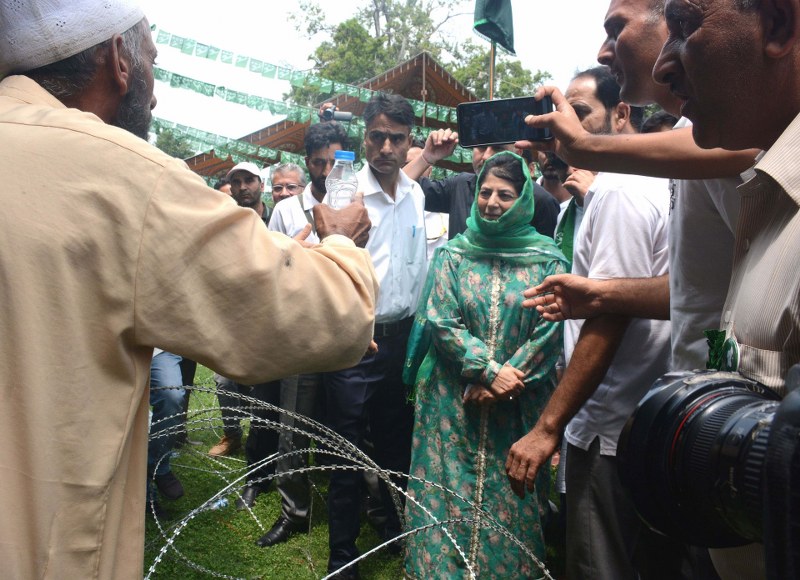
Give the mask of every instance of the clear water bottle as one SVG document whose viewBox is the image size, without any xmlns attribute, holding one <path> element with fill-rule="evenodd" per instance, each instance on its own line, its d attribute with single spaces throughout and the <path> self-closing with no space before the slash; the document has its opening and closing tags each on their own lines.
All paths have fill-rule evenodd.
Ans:
<svg viewBox="0 0 800 580">
<path fill-rule="evenodd" d="M 229 505 L 229 501 L 228 498 L 223 496 L 211 503 L 208 507 L 209 510 L 219 510 L 223 509 Z"/>
<path fill-rule="evenodd" d="M 355 171 L 353 167 L 355 156 L 354 152 L 340 150 L 335 152 L 335 161 L 334 165 L 326 179 L 326 193 L 327 204 L 334 209 L 341 209 L 353 201 L 358 186 L 358 182 Z"/>
</svg>

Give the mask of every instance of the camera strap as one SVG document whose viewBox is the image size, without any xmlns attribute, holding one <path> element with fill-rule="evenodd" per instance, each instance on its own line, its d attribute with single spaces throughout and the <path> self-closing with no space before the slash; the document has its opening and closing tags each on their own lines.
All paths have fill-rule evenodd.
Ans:
<svg viewBox="0 0 800 580">
<path fill-rule="evenodd" d="M 304 205 L 303 196 L 303 191 L 298 196 L 301 209 L 306 217 L 307 221 L 312 227 L 312 232 L 317 236 L 316 227 L 311 209 L 311 208 L 306 209 Z"/>
</svg>

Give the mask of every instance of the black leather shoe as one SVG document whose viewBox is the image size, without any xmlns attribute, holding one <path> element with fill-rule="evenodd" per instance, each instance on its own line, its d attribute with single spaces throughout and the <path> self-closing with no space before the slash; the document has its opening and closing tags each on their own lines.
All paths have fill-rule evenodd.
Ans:
<svg viewBox="0 0 800 580">
<path fill-rule="evenodd" d="M 282 514 L 269 531 L 255 543 L 261 547 L 267 547 L 287 541 L 289 537 L 295 533 L 308 531 L 308 520 L 296 522 L 292 522 Z"/>
<path fill-rule="evenodd" d="M 243 489 L 241 493 L 241 497 L 236 500 L 235 505 L 238 510 L 242 510 L 248 508 L 252 508 L 258 495 L 259 495 L 264 491 L 260 486 L 252 484 L 247 484 Z"/>
<path fill-rule="evenodd" d="M 182 484 L 172 471 L 170 471 L 162 475 L 156 475 L 154 478 L 156 486 L 164 497 L 171 500 L 176 500 L 182 497 L 185 493 Z"/>
</svg>

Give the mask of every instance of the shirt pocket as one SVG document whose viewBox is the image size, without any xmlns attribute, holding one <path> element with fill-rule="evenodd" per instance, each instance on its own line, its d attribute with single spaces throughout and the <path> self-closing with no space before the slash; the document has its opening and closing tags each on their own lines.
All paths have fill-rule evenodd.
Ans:
<svg viewBox="0 0 800 580">
<path fill-rule="evenodd" d="M 740 358 L 738 369 L 740 373 L 747 377 L 757 381 L 773 390 L 782 397 L 785 393 L 785 379 L 789 369 L 792 365 L 792 356 L 790 352 L 764 349 L 757 348 L 746 344 L 739 343 L 739 354 Z"/>
<path fill-rule="evenodd" d="M 405 238 L 404 249 L 405 264 L 415 264 L 420 263 L 424 259 L 426 248 L 426 236 L 424 223 L 407 226 L 404 228 L 403 237 Z"/>
</svg>

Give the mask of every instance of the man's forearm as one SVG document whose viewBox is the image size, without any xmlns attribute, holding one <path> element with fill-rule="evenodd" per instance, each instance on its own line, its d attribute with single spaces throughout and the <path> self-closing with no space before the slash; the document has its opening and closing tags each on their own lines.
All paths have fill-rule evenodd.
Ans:
<svg viewBox="0 0 800 580">
<path fill-rule="evenodd" d="M 625 173 L 677 179 L 712 179 L 736 176 L 753 165 L 757 150 L 733 151 L 718 149 L 701 149 L 694 142 L 690 127 L 660 133 L 620 135 L 591 135 L 582 140 L 580 148 L 570 148 L 570 163 L 586 170 Z"/>
<path fill-rule="evenodd" d="M 599 312 L 607 314 L 615 314 L 627 316 L 634 318 L 644 318 L 666 320 L 670 318 L 669 306 L 670 302 L 669 274 L 651 278 L 622 278 L 605 280 L 601 282 L 602 290 L 599 295 L 600 301 Z"/>
<path fill-rule="evenodd" d="M 551 434 L 561 433 L 567 424 L 583 405 L 593 394 L 606 375 L 629 323 L 629 318 L 621 316 L 604 315 L 585 321 L 569 363 L 564 372 L 563 377 L 544 410 L 535 428 Z"/>
<path fill-rule="evenodd" d="M 414 159 L 403 167 L 403 172 L 411 179 L 417 182 L 424 173 L 431 165 L 425 159 L 424 154 L 420 154 Z"/>
</svg>

